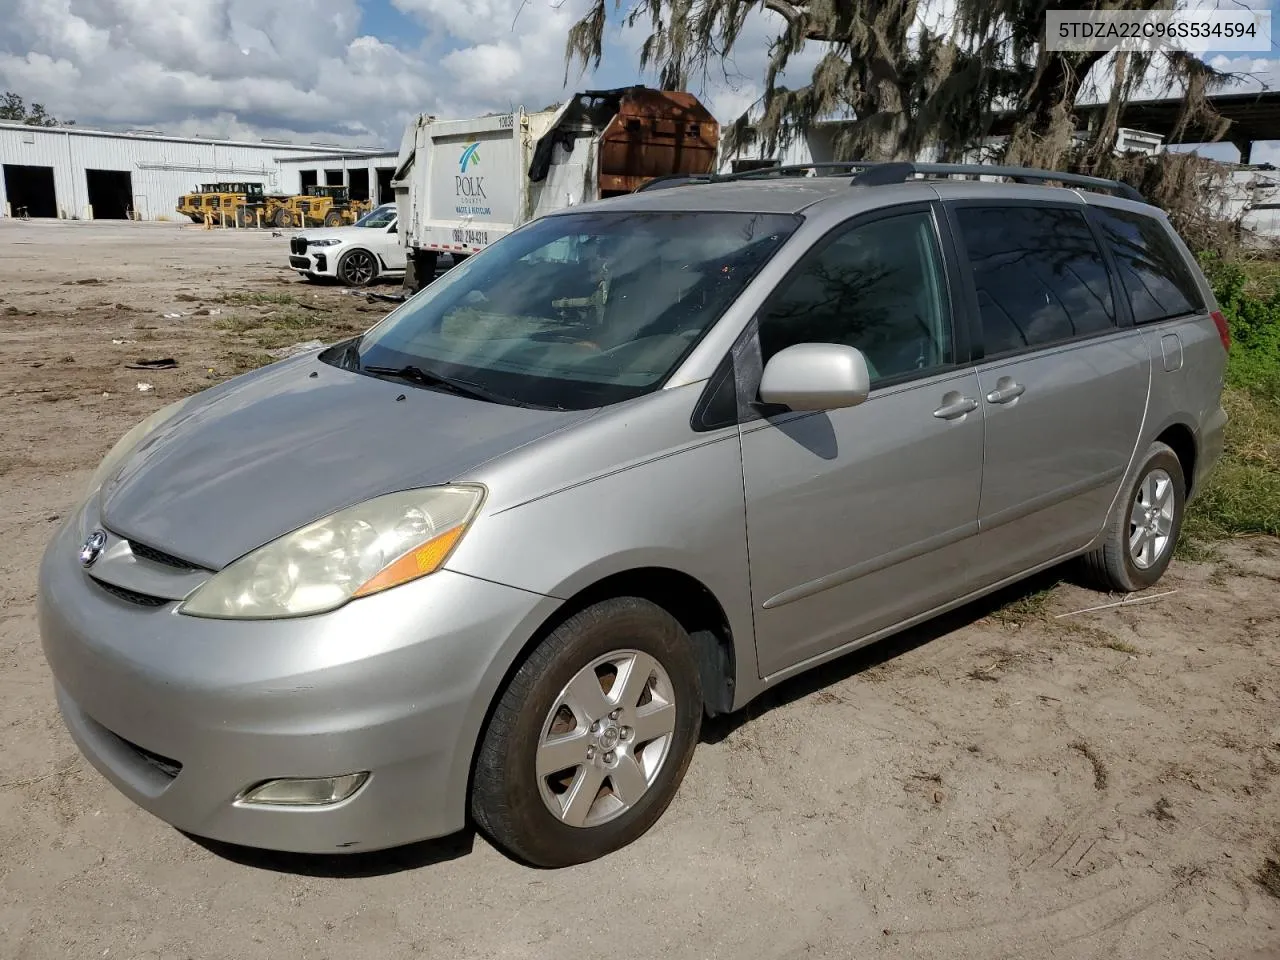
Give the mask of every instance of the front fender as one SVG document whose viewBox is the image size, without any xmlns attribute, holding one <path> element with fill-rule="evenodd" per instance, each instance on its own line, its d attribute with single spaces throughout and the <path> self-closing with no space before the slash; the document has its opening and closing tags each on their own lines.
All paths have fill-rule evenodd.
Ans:
<svg viewBox="0 0 1280 960">
<path fill-rule="evenodd" d="M 723 608 L 733 636 L 738 690 L 753 689 L 758 682 L 754 641 L 739 437 L 735 430 L 698 446 L 653 459 L 478 518 L 446 565 L 448 569 L 565 601 L 607 577 L 641 568 L 663 568 L 687 575 L 707 588 Z"/>
</svg>

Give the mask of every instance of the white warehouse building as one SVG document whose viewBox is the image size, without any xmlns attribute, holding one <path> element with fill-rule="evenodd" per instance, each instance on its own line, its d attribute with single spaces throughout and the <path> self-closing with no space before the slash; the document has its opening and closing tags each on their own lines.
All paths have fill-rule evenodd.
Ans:
<svg viewBox="0 0 1280 960">
<path fill-rule="evenodd" d="M 261 183 L 266 193 L 299 193 L 300 174 L 307 165 L 327 181 L 333 169 L 344 177 L 364 159 L 388 157 L 384 150 L 291 143 L 277 140 L 243 141 L 171 136 L 152 131 L 114 132 L 68 127 L 43 128 L 0 121 L 0 216 L 82 219 L 177 219 L 177 198 L 201 183 L 223 181 Z M 382 172 L 366 165 L 364 169 L 379 179 Z M 394 167 L 394 155 L 377 162 Z M 307 158 L 307 164 L 299 165 L 295 158 Z"/>
<path fill-rule="evenodd" d="M 358 152 L 332 154 L 314 153 L 307 156 L 279 156 L 281 193 L 302 194 L 309 185 L 348 186 L 350 198 L 354 200 L 372 200 L 375 206 L 382 203 L 392 202 L 394 198 L 391 182 L 396 168 L 397 154 L 393 152 L 372 153 Z"/>
</svg>

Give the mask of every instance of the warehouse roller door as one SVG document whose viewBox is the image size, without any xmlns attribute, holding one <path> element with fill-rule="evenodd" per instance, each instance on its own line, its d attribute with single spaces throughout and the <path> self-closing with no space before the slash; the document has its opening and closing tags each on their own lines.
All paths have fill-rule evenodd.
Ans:
<svg viewBox="0 0 1280 960">
<path fill-rule="evenodd" d="M 87 169 L 86 174 L 88 199 L 93 212 L 94 219 L 128 219 L 129 213 L 133 206 L 133 193 L 130 171 Z"/>
<path fill-rule="evenodd" d="M 4 164 L 3 169 L 6 198 L 13 217 L 56 218 L 58 214 L 54 180 L 54 172 L 52 167 Z"/>
</svg>

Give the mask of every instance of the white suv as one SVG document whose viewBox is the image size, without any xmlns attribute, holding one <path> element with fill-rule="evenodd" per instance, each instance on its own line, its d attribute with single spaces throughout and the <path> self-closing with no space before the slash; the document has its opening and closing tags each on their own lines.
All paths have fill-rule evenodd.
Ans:
<svg viewBox="0 0 1280 960">
<path fill-rule="evenodd" d="M 309 280 L 325 277 L 335 278 L 350 286 L 364 286 L 380 276 L 399 277 L 403 275 L 406 263 L 406 255 L 397 230 L 397 212 L 395 204 L 385 204 L 374 209 L 351 226 L 301 232 L 290 239 L 289 265 Z"/>
</svg>

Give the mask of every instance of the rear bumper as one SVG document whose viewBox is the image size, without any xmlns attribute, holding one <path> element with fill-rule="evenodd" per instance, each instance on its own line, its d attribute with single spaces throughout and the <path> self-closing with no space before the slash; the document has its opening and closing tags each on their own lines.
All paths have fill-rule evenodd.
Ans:
<svg viewBox="0 0 1280 960">
<path fill-rule="evenodd" d="M 1226 426 L 1228 417 L 1223 407 L 1219 405 L 1203 424 L 1200 434 L 1195 468 L 1186 502 L 1190 504 L 1200 495 L 1218 464 L 1224 452 Z"/>
</svg>

